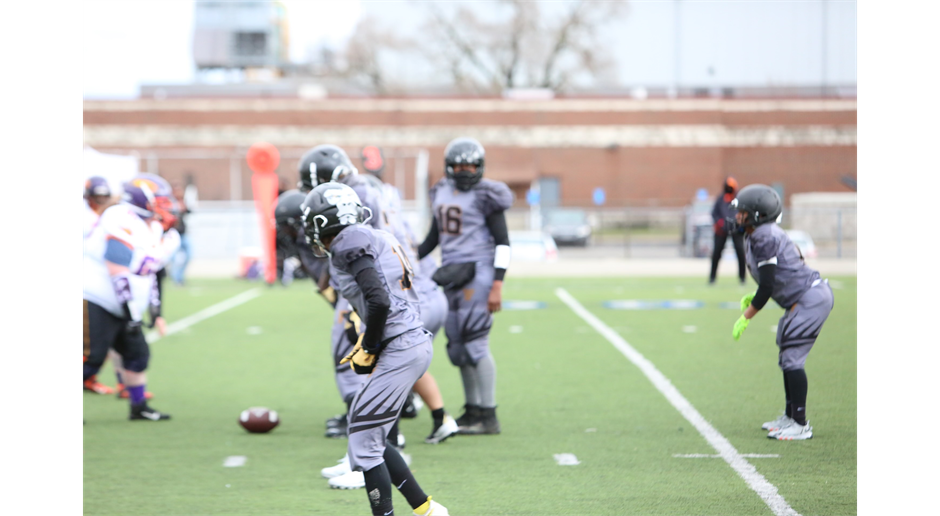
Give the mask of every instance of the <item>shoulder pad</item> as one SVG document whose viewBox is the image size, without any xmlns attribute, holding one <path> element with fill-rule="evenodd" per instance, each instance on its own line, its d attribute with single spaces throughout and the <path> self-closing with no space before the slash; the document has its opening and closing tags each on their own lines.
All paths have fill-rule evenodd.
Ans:
<svg viewBox="0 0 940 516">
<path fill-rule="evenodd" d="M 513 193 L 505 183 L 484 178 L 476 185 L 473 189 L 477 197 L 476 201 L 481 212 L 486 216 L 498 211 L 503 211 L 511 207 L 514 199 Z"/>
</svg>

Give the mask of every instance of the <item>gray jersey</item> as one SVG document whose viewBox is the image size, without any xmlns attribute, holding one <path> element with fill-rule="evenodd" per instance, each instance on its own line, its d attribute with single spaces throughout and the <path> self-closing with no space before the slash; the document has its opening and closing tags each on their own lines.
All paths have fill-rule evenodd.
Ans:
<svg viewBox="0 0 940 516">
<path fill-rule="evenodd" d="M 486 218 L 493 213 L 508 209 L 513 201 L 513 194 L 505 183 L 483 179 L 467 192 L 458 190 L 449 179 L 444 178 L 431 189 L 430 194 L 432 209 L 439 231 L 443 266 L 455 263 L 478 262 L 492 264 L 495 253 L 495 242 L 486 224 Z"/>
<path fill-rule="evenodd" d="M 362 256 L 370 256 L 374 261 L 379 277 L 384 280 L 384 284 L 389 296 L 390 306 L 383 336 L 383 340 L 423 327 L 420 316 L 418 295 L 413 287 L 413 268 L 402 246 L 392 234 L 385 231 L 376 230 L 367 225 L 357 224 L 345 228 L 336 237 L 330 245 L 331 256 L 330 267 L 331 280 L 336 286 L 337 291 L 348 300 L 365 323 L 367 316 L 365 298 L 350 271 L 350 264 Z M 387 350 L 413 342 L 407 339 L 396 339 L 388 344 Z"/>
<path fill-rule="evenodd" d="M 776 265 L 775 283 L 770 297 L 783 308 L 789 308 L 821 277 L 817 271 L 806 266 L 797 248 L 782 229 L 776 223 L 770 222 L 756 227 L 752 233 L 746 237 L 746 262 L 752 278 L 759 282 L 759 266 L 771 263 Z"/>
</svg>

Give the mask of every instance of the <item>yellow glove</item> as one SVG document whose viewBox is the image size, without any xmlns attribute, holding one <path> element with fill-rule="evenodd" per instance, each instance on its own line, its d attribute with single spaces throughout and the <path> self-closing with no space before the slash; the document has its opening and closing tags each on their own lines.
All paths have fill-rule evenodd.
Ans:
<svg viewBox="0 0 940 516">
<path fill-rule="evenodd" d="M 318 291 L 318 293 L 326 299 L 328 303 L 335 308 L 337 301 L 337 295 L 335 291 L 331 286 L 327 286 L 326 288 Z"/>
<path fill-rule="evenodd" d="M 350 362 L 350 367 L 358 374 L 371 374 L 374 369 L 377 358 L 377 356 L 366 352 L 361 346 L 362 340 L 365 334 L 361 334 L 359 338 L 351 352 L 340 361 L 341 365 Z"/>
<path fill-rule="evenodd" d="M 732 333 L 734 340 L 739 340 L 744 331 L 747 327 L 750 321 L 750 320 L 741 315 L 734 325 Z"/>
<path fill-rule="evenodd" d="M 746 294 L 741 300 L 740 302 L 741 312 L 745 311 L 751 303 L 756 293 Z"/>
</svg>

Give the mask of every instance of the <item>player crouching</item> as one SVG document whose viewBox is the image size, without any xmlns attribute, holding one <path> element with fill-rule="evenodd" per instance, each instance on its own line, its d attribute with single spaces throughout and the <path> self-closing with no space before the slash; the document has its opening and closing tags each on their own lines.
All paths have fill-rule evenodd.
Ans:
<svg viewBox="0 0 940 516">
<path fill-rule="evenodd" d="M 141 314 L 146 310 L 153 279 L 153 273 L 159 262 L 154 256 L 158 251 L 158 242 L 149 224 L 155 218 L 153 193 L 149 188 L 128 183 L 124 185 L 122 202 L 105 210 L 98 225 L 85 240 L 83 276 L 84 324 L 84 350 L 83 381 L 98 373 L 110 348 L 114 349 L 121 357 L 130 401 L 130 420 L 169 420 L 169 415 L 148 406 L 145 396 L 146 372 L 151 351 L 141 329 Z"/>
<path fill-rule="evenodd" d="M 746 263 L 751 275 L 760 284 L 757 291 L 742 298 L 741 307 L 743 313 L 734 325 L 732 335 L 735 340 L 739 339 L 751 320 L 770 298 L 787 310 L 778 322 L 776 342 L 779 348 L 778 363 L 783 372 L 786 401 L 785 413 L 775 420 L 765 423 L 761 428 L 769 431 L 768 438 L 780 440 L 805 440 L 813 437 L 812 428 L 806 419 L 807 376 L 804 369 L 805 361 L 833 307 L 833 294 L 827 280 L 821 279 L 819 272 L 806 266 L 799 250 L 782 229 L 775 222 L 782 213 L 782 200 L 775 190 L 765 185 L 757 184 L 744 187 L 730 205 L 737 211 L 735 223 L 745 231 Z"/>
<path fill-rule="evenodd" d="M 414 384 L 427 370 L 433 354 L 430 333 L 422 328 L 417 295 L 412 287 L 413 268 L 397 239 L 391 233 L 376 230 L 362 223 L 364 211 L 356 193 L 346 185 L 331 182 L 319 185 L 307 195 L 303 207 L 305 232 L 315 252 L 329 257 L 329 269 L 338 291 L 347 300 L 365 323 L 365 329 L 352 351 L 344 359 L 357 373 L 369 375 L 352 401 L 348 416 L 348 457 L 353 470 L 363 472 L 366 490 L 373 515 L 393 515 L 391 487 L 393 482 L 417 515 L 446 515 L 448 510 L 425 494 L 397 450 L 387 442 L 388 432 L 399 416 L 408 393 Z"/>
</svg>

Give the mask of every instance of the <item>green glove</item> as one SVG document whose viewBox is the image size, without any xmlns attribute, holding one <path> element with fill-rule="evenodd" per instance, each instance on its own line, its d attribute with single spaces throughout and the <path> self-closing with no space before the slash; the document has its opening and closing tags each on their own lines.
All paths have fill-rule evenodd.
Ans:
<svg viewBox="0 0 940 516">
<path fill-rule="evenodd" d="M 732 333 L 734 340 L 739 340 L 744 331 L 747 327 L 750 321 L 750 320 L 741 315 L 734 325 Z"/>
<path fill-rule="evenodd" d="M 746 294 L 741 300 L 740 302 L 741 312 L 745 311 L 752 301 L 756 293 Z"/>
</svg>

